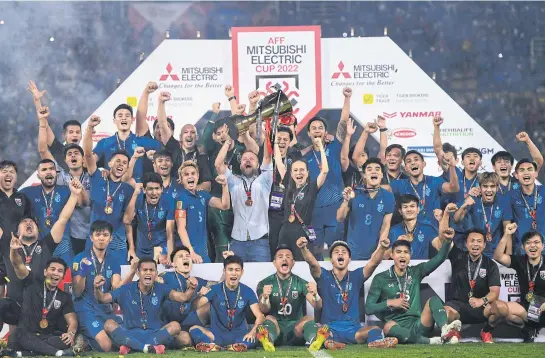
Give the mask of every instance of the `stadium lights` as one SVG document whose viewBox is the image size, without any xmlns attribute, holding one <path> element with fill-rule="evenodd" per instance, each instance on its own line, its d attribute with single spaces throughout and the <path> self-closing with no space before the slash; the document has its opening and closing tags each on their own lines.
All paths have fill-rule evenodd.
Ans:
<svg viewBox="0 0 545 358">
<path fill-rule="evenodd" d="M 4 24 L 4 20 L 0 20 L 0 25 L 3 25 Z"/>
<path fill-rule="evenodd" d="M 345 32 L 344 31 L 342 35 L 344 39 L 345 38 L 347 37 L 347 33 Z"/>
<path fill-rule="evenodd" d="M 200 31 L 197 31 L 197 38 L 200 38 L 201 36 L 201 35 Z"/>
<path fill-rule="evenodd" d="M 434 71 L 432 74 L 432 78 L 435 82 L 436 80 L 436 74 Z"/>
<path fill-rule="evenodd" d="M 169 30 L 166 30 L 165 34 L 165 38 L 168 39 L 170 38 L 170 34 Z"/>
<path fill-rule="evenodd" d="M 231 28 L 230 30 L 229 28 L 228 35 L 229 33 L 229 38 L 233 37 L 232 36 Z"/>
<path fill-rule="evenodd" d="M 142 52 L 140 54 L 140 61 L 142 62 L 144 60 L 145 54 L 146 53 Z"/>
<path fill-rule="evenodd" d="M 50 37 L 49 40 L 50 42 L 54 42 L 55 41 L 54 37 Z"/>
<path fill-rule="evenodd" d="M 498 55 L 498 59 L 499 57 L 500 59 L 504 57 L 503 56 L 502 53 L 499 53 Z"/>
<path fill-rule="evenodd" d="M 121 83 L 121 79 L 119 76 L 116 80 L 116 87 L 117 89 L 120 85 Z"/>
<path fill-rule="evenodd" d="M 388 28 L 386 27 L 384 27 L 384 33 L 383 31 L 384 35 L 384 36 L 388 36 Z"/>
<path fill-rule="evenodd" d="M 354 27 L 351 27 L 350 36 L 353 37 L 354 35 Z"/>
<path fill-rule="evenodd" d="M 411 59 L 412 59 L 412 49 L 409 49 L 409 53 L 408 54 Z"/>
</svg>

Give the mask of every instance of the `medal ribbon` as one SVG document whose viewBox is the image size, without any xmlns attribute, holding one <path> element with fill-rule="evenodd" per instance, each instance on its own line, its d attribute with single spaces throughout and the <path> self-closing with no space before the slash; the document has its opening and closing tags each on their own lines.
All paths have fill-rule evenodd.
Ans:
<svg viewBox="0 0 545 358">
<path fill-rule="evenodd" d="M 281 300 L 281 304 L 282 308 L 284 308 L 288 302 L 288 296 L 292 286 L 293 276 L 290 275 L 289 283 L 287 288 L 285 297 L 284 298 L 282 287 L 282 285 L 278 276 L 279 275 L 275 275 L 276 277 L 277 282 L 279 291 L 279 295 Z M 286 313 L 284 309 L 283 312 L 284 316 L 286 316 Z"/>
<path fill-rule="evenodd" d="M 409 178 L 409 182 L 415 194 L 418 198 L 422 208 L 422 210 L 424 210 L 425 204 L 425 197 L 426 181 L 426 177 L 424 174 L 423 178 L 423 182 L 424 182 L 422 190 L 422 198 L 418 193 L 417 189 L 413 184 L 412 182 Z"/>
<path fill-rule="evenodd" d="M 248 185 L 246 182 L 246 178 L 245 177 L 241 177 L 246 195 L 247 197 L 247 201 L 251 201 L 252 199 L 251 194 L 251 190 L 253 183 L 257 177 L 255 176 L 251 178 L 249 188 Z"/>
<path fill-rule="evenodd" d="M 481 198 L 481 205 L 482 207 L 485 224 L 486 230 L 487 230 L 487 234 L 491 235 L 491 223 L 490 219 L 492 218 L 494 205 L 492 203 L 490 210 L 490 216 L 487 215 L 485 209 L 483 200 Z"/>
<path fill-rule="evenodd" d="M 476 284 L 476 279 L 480 268 L 482 263 L 482 259 L 483 255 L 481 255 L 477 264 L 475 270 L 472 274 L 471 269 L 471 260 L 469 255 L 468 253 L 467 265 L 468 273 L 468 277 L 470 289 L 470 299 L 473 295 L 473 289 L 475 288 Z"/>
<path fill-rule="evenodd" d="M 46 217 L 47 217 L 51 216 L 52 212 L 52 204 L 54 196 L 55 190 L 55 188 L 53 188 L 53 189 L 50 194 L 51 194 L 51 198 L 49 202 L 50 203 L 48 203 L 46 195 L 42 186 L 42 193 L 46 207 Z"/>
<path fill-rule="evenodd" d="M 340 292 L 343 300 L 343 302 L 342 309 L 345 314 L 348 310 L 348 300 L 349 276 L 350 272 L 348 270 L 347 274 L 345 287 L 345 291 L 342 290 L 341 285 L 338 279 L 332 270 L 332 275 L 335 281 L 336 285 Z"/>
<path fill-rule="evenodd" d="M 116 136 L 118 147 L 121 150 L 125 151 L 126 149 L 126 140 L 124 141 L 120 141 L 118 133 L 116 131 Z M 121 147 L 121 142 L 123 142 L 123 147 Z"/>
<path fill-rule="evenodd" d="M 543 263 L 543 255 L 540 260 L 540 262 L 536 270 L 532 276 L 532 278 L 530 272 L 531 268 L 529 262 L 528 260 L 527 262 L 527 273 L 529 285 L 529 293 L 533 294 L 534 289 L 535 285 L 535 281 L 538 273 L 540 270 Z"/>
<path fill-rule="evenodd" d="M 187 160 L 189 160 L 196 163 L 197 162 L 196 157 L 197 159 L 197 151 L 192 151 L 194 152 L 188 152 L 193 154 L 191 158 Z M 182 149 L 181 148 L 182 158 L 182 163 L 186 161 L 186 154 L 184 150 Z"/>
<path fill-rule="evenodd" d="M 478 177 L 477 174 L 471 183 L 469 189 L 466 188 L 466 182 L 465 171 L 464 169 L 463 176 L 463 184 L 464 194 L 464 198 L 466 198 L 470 195 L 468 193 L 469 191 L 473 186 Z"/>
<path fill-rule="evenodd" d="M 113 198 L 117 192 L 120 188 L 122 183 L 120 182 L 115 190 L 111 196 L 110 194 L 110 190 L 109 186 L 110 178 L 106 179 L 106 183 L 107 191 L 106 189 L 107 195 L 107 205 L 111 204 L 113 202 Z"/>
<path fill-rule="evenodd" d="M 150 218 L 149 213 L 147 200 L 144 200 L 145 204 L 145 209 L 147 226 L 148 230 L 148 240 L 151 240 L 152 238 L 152 232 L 151 234 L 152 226 L 152 222 L 155 217 L 157 206 L 160 204 L 158 203 L 154 208 L 153 213 L 151 217 L 151 221 Z"/>
<path fill-rule="evenodd" d="M 26 250 L 25 247 L 25 245 L 22 245 L 22 250 L 24 254 L 25 258 L 25 264 L 30 264 L 32 260 L 32 256 L 38 244 L 38 242 L 35 242 L 33 247 L 29 254 Z"/>
<path fill-rule="evenodd" d="M 389 186 L 391 181 L 389 173 L 386 172 L 386 177 L 387 183 Z M 391 180 L 399 180 L 402 174 L 403 174 L 401 170 L 400 171 L 400 172 L 398 176 Z"/>
<path fill-rule="evenodd" d="M 405 270 L 404 279 L 403 287 L 402 285 L 399 277 L 396 273 L 392 266 L 393 275 L 395 276 L 398 284 L 398 287 L 400 291 L 400 298 L 405 298 L 405 295 L 408 282 L 408 268 Z"/>
<path fill-rule="evenodd" d="M 233 320 L 235 315 L 236 309 L 240 296 L 240 285 L 238 285 L 235 303 L 234 304 L 234 308 L 231 308 L 228 296 L 225 287 L 227 286 L 223 282 L 222 287 L 223 291 L 228 315 L 229 319 L 228 325 L 228 329 L 231 330 L 233 325 Z"/>
<path fill-rule="evenodd" d="M 313 147 L 312 151 L 316 160 L 319 170 L 321 171 L 322 167 L 322 165 L 320 161 L 317 156 L 315 151 Z M 327 144 L 325 144 L 324 149 L 324 153 L 327 147 Z"/>
<path fill-rule="evenodd" d="M 138 287 L 140 304 L 141 311 L 141 315 L 142 327 L 144 330 L 147 328 L 147 313 L 144 308 L 142 294 L 142 290 L 141 292 L 140 287 Z M 150 292 L 153 297 L 154 291 L 154 286 L 152 286 L 152 288 Z"/>
<path fill-rule="evenodd" d="M 532 229 L 536 230 L 537 226 L 536 218 L 537 214 L 537 195 L 538 193 L 537 188 L 534 184 L 534 193 L 533 210 L 530 210 L 530 208 L 524 196 L 524 194 L 521 187 L 520 193 L 526 208 L 528 212 L 532 218 Z"/>
<path fill-rule="evenodd" d="M 54 302 L 58 291 L 56 287 L 53 296 L 50 302 L 46 306 L 46 302 L 47 290 L 45 282 L 44 281 L 43 296 L 42 316 L 42 320 L 46 319 L 46 317 Z"/>
</svg>

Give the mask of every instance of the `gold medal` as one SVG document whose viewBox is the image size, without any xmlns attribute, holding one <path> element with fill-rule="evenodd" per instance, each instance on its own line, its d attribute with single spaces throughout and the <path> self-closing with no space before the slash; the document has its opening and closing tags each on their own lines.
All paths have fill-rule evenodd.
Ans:
<svg viewBox="0 0 545 358">
<path fill-rule="evenodd" d="M 526 298 L 527 302 L 532 303 L 533 303 L 534 296 L 532 292 L 530 292 L 526 294 Z"/>
<path fill-rule="evenodd" d="M 471 290 L 468 294 L 468 297 L 471 298 L 473 297 L 473 293 Z"/>
<path fill-rule="evenodd" d="M 288 220 L 291 224 L 292 223 L 295 221 L 295 216 L 292 214 L 290 214 L 288 218 Z"/>
<path fill-rule="evenodd" d="M 45 226 L 47 227 L 51 227 L 51 220 L 50 218 L 46 218 L 45 221 Z"/>
<path fill-rule="evenodd" d="M 245 202 L 245 204 L 246 206 L 250 207 L 254 204 L 253 203 L 252 199 L 248 198 Z"/>
<path fill-rule="evenodd" d="M 351 191 L 349 195 L 350 198 L 353 199 L 354 199 L 356 195 L 354 191 Z"/>
<path fill-rule="evenodd" d="M 107 215 L 111 215 L 113 212 L 113 210 L 112 206 L 107 205 L 106 207 L 105 205 L 104 211 Z"/>
<path fill-rule="evenodd" d="M 48 323 L 47 319 L 44 318 L 40 320 L 39 324 L 40 328 L 45 329 L 48 327 Z"/>
</svg>

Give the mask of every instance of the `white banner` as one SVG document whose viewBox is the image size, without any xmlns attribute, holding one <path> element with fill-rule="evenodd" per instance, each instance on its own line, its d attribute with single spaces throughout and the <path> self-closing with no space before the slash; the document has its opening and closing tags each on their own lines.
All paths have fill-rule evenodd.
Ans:
<svg viewBox="0 0 545 358">
<path fill-rule="evenodd" d="M 362 123 L 373 120 L 379 114 L 386 117 L 391 143 L 398 143 L 409 149 L 418 149 L 427 159 L 426 174 L 437 176 L 440 172 L 432 147 L 433 115 L 442 115 L 445 120 L 442 130 L 443 142 L 449 142 L 461 151 L 470 146 L 476 146 L 484 153 L 482 170 L 491 170 L 490 157 L 503 148 L 424 72 L 389 37 L 319 39 L 320 27 L 306 27 L 254 28 L 233 28 L 233 41 L 227 40 L 165 40 L 121 85 L 95 112 L 104 120 L 97 129 L 95 140 L 112 135 L 116 130 L 112 120 L 113 110 L 119 103 L 130 103 L 134 108 L 148 81 L 158 81 L 161 90 L 171 91 L 173 98 L 167 105 L 167 114 L 172 117 L 176 125 L 176 138 L 183 123 L 198 123 L 214 102 L 221 101 L 223 110 L 229 108 L 223 89 L 224 84 L 234 84 L 239 103 L 247 103 L 247 93 L 257 88 L 264 94 L 269 93 L 270 85 L 280 84 L 295 105 L 301 129 L 304 125 L 303 119 L 313 115 L 321 109 L 341 109 L 343 104 L 342 88 L 350 85 L 353 89 L 351 111 Z M 157 93 L 151 95 L 148 119 L 151 123 L 156 117 Z M 36 182 L 36 176 L 32 174 L 23 187 Z"/>
<path fill-rule="evenodd" d="M 277 91 L 272 87 L 278 85 L 290 100 L 294 109 L 293 113 L 299 120 L 303 124 L 321 110 L 321 73 L 320 26 L 301 26 L 295 27 L 234 28 L 232 32 L 233 70 L 233 82 L 237 97 L 243 102 L 248 93 L 256 89 L 264 96 Z"/>
</svg>

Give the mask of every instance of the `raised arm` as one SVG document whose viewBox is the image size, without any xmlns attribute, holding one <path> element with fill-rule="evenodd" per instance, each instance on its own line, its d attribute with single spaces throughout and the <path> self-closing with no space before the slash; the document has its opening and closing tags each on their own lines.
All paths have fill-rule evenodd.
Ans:
<svg viewBox="0 0 545 358">
<path fill-rule="evenodd" d="M 141 192 L 142 186 L 143 185 L 139 184 L 135 186 L 135 191 L 134 189 L 133 194 L 126 208 L 125 212 L 123 216 L 123 223 L 126 225 L 130 225 L 132 222 L 134 218 L 135 214 L 135 207 L 138 196 Z"/>
<path fill-rule="evenodd" d="M 440 231 L 439 234 L 440 238 L 443 242 L 442 246 L 437 255 L 428 261 L 418 265 L 422 265 L 423 273 L 423 277 L 428 275 L 440 266 L 446 259 L 450 250 L 454 236 L 455 232 L 453 228 L 447 228 Z"/>
<path fill-rule="evenodd" d="M 272 285 L 262 285 L 261 282 L 258 286 L 257 290 L 258 298 L 258 303 L 260 311 L 265 314 L 269 313 L 269 312 L 271 308 L 270 301 L 270 296 L 272 293 Z"/>
<path fill-rule="evenodd" d="M 339 142 L 343 143 L 346 135 L 346 129 L 347 123 L 349 119 L 350 113 L 350 101 L 352 94 L 352 89 L 348 87 L 343 89 L 344 103 L 341 112 L 341 116 L 339 122 L 337 126 L 336 137 Z"/>
<path fill-rule="evenodd" d="M 166 111 L 165 107 L 165 103 L 171 99 L 171 94 L 168 92 L 161 92 L 159 95 L 158 100 L 157 119 L 162 141 L 165 146 L 170 138 L 171 138 L 173 134 L 168 124 Z"/>
<path fill-rule="evenodd" d="M 260 99 L 260 94 L 256 89 L 248 94 L 249 106 L 248 113 L 250 114 L 255 112 L 257 108 L 257 105 Z"/>
<path fill-rule="evenodd" d="M 237 100 L 235 94 L 234 88 L 230 85 L 226 85 L 224 89 L 225 96 L 227 97 L 230 106 L 231 112 L 231 114 L 234 115 L 237 113 Z"/>
<path fill-rule="evenodd" d="M 278 146 L 278 142 L 275 140 L 273 148 L 274 154 L 274 159 L 276 167 L 280 175 L 282 181 L 283 181 L 287 171 L 287 168 L 282 159 L 282 158 L 279 147 Z"/>
<path fill-rule="evenodd" d="M 47 141 L 48 131 L 48 119 L 50 115 L 49 107 L 40 107 L 37 113 L 39 122 L 38 141 L 38 149 L 41 159 L 47 159 L 54 160 L 54 158 L 49 150 Z"/>
<path fill-rule="evenodd" d="M 544 161 L 543 155 L 541 153 L 537 146 L 535 145 L 526 132 L 521 132 L 516 135 L 516 139 L 520 142 L 524 143 L 527 147 L 533 160 L 537 165 L 537 172 L 539 172 L 543 165 Z"/>
<path fill-rule="evenodd" d="M 322 270 L 318 262 L 307 246 L 308 242 L 305 237 L 301 237 L 296 242 L 297 246 L 301 251 L 303 257 L 309 266 L 312 277 L 316 280 L 320 278 Z"/>
<path fill-rule="evenodd" d="M 435 154 L 439 161 L 440 162 L 441 162 L 445 154 L 443 151 L 442 145 L 442 141 L 440 135 L 440 127 L 443 122 L 443 118 L 439 116 L 435 116 L 433 119 L 434 130 L 433 133 L 433 145 Z"/>
<path fill-rule="evenodd" d="M 449 182 L 447 182 L 443 183 L 442 187 L 442 191 L 445 193 L 456 193 L 460 191 L 460 188 L 458 180 L 458 176 L 456 170 L 456 166 L 455 162 L 454 157 L 450 157 L 446 160 L 448 160 L 449 166 Z"/>
<path fill-rule="evenodd" d="M 198 285 L 198 280 L 194 277 L 190 277 L 187 281 L 187 289 L 183 292 L 178 292 L 175 290 L 171 290 L 169 294 L 169 299 L 173 301 L 180 302 L 189 302 L 193 297 L 196 289 Z"/>
<path fill-rule="evenodd" d="M 82 143 L 84 152 L 84 158 L 87 169 L 89 174 L 93 175 L 97 169 L 96 161 L 97 163 L 97 158 L 93 152 L 93 147 L 92 149 L 93 141 L 92 137 L 95 127 L 101 123 L 100 117 L 96 116 L 97 115 L 92 115 L 89 119 L 87 128 L 85 132 Z"/>
<path fill-rule="evenodd" d="M 306 296 L 307 302 L 311 304 L 314 310 L 318 309 L 318 310 L 322 309 L 323 303 L 322 299 L 321 298 L 318 293 L 317 283 L 313 282 L 307 282 L 306 287 L 307 292 Z"/>
<path fill-rule="evenodd" d="M 350 164 L 349 155 L 351 138 L 354 133 L 356 128 L 354 125 L 354 120 L 349 119 L 346 124 L 346 134 L 342 145 L 340 157 L 342 171 L 345 172 L 349 168 Z"/>
<path fill-rule="evenodd" d="M 216 178 L 216 182 L 222 186 L 222 194 L 221 198 L 212 197 L 209 202 L 209 206 L 222 210 L 228 210 L 230 207 L 230 196 L 227 184 L 227 180 L 225 175 L 220 175 Z"/>
<path fill-rule="evenodd" d="M 365 152 L 365 147 L 370 133 L 375 133 L 378 129 L 377 125 L 372 122 L 367 122 L 364 126 L 362 133 L 358 139 L 354 148 L 354 150 L 352 155 L 352 159 L 356 164 L 361 166 L 360 159 Z"/>
<path fill-rule="evenodd" d="M 214 164 L 217 172 L 219 174 L 225 174 L 227 168 L 225 162 L 226 157 L 230 147 L 232 139 L 227 139 L 222 146 L 217 156 Z"/>
<path fill-rule="evenodd" d="M 384 165 L 384 163 L 386 159 L 386 149 L 388 146 L 388 133 L 386 125 L 386 121 L 385 118 L 379 115 L 375 121 L 378 127 L 380 132 L 379 145 L 379 151 L 377 155 L 377 156 L 381 161 Z"/>
<path fill-rule="evenodd" d="M 112 303 L 113 299 L 111 293 L 107 292 L 102 292 L 102 287 L 105 283 L 106 282 L 105 278 L 101 275 L 97 275 L 94 280 L 94 291 L 95 297 L 98 303 L 102 303 L 103 304 L 108 303 Z"/>
<path fill-rule="evenodd" d="M 61 212 L 58 219 L 53 226 L 50 233 L 55 243 L 59 244 L 62 240 L 66 226 L 70 219 L 78 202 L 82 190 L 84 190 L 82 185 L 76 177 L 69 183 L 69 187 L 71 194 L 67 202 Z"/>
<path fill-rule="evenodd" d="M 336 220 L 339 222 L 343 222 L 346 218 L 348 215 L 350 211 L 350 206 L 349 204 L 351 199 L 351 195 L 354 193 L 352 188 L 350 187 L 346 187 L 343 191 L 343 201 L 337 211 L 336 216 Z"/>
<path fill-rule="evenodd" d="M 136 135 L 140 137 L 145 135 L 149 131 L 149 127 L 147 121 L 147 116 L 149 99 L 149 95 L 159 88 L 156 82 L 148 82 L 139 100 L 136 115 Z M 166 145 L 166 142 L 162 143 Z M 167 139 L 171 137 L 166 137 Z"/>
<path fill-rule="evenodd" d="M 322 138 L 315 138 L 314 140 L 318 145 L 320 151 L 320 155 L 321 167 L 320 172 L 317 178 L 317 187 L 321 189 L 321 187 L 325 181 L 329 170 L 328 162 L 323 143 L 321 139 Z"/>
<path fill-rule="evenodd" d="M 508 241 L 512 241 L 512 236 L 516 231 L 518 227 L 516 223 L 512 223 L 507 225 L 505 229 L 504 234 L 498 244 L 495 250 L 493 259 L 507 267 L 511 267 L 511 259 L 510 255 L 506 253 L 506 249 L 508 245 Z"/>
<path fill-rule="evenodd" d="M 252 152 L 257 155 L 258 155 L 259 151 L 259 146 L 255 140 L 250 136 L 250 132 L 246 131 L 244 134 L 239 137 L 239 139 L 246 147 L 246 149 Z"/>
<path fill-rule="evenodd" d="M 379 242 L 378 247 L 372 255 L 366 266 L 363 269 L 363 274 L 366 280 L 370 277 L 381 262 L 383 260 L 385 252 L 387 251 L 390 245 L 390 240 L 386 237 L 382 237 Z"/>
<path fill-rule="evenodd" d="M 467 213 L 470 207 L 472 207 L 475 203 L 475 202 L 472 196 L 468 196 L 464 201 L 464 202 L 460 208 L 454 213 L 454 221 L 455 223 L 459 223 L 463 220 Z"/>
<path fill-rule="evenodd" d="M 21 280 L 25 279 L 29 275 L 29 271 L 24 264 L 19 252 L 22 248 L 22 244 L 19 238 L 15 237 L 13 233 L 11 233 L 10 252 L 10 261 L 14 269 L 17 278 Z"/>
<path fill-rule="evenodd" d="M 206 152 L 210 155 L 210 153 L 214 151 L 217 145 L 217 144 L 213 139 L 213 135 L 214 131 L 215 121 L 219 115 L 221 103 L 220 102 L 216 102 L 212 104 L 212 110 L 213 114 L 206 124 L 201 138 L 202 144 Z"/>
</svg>

